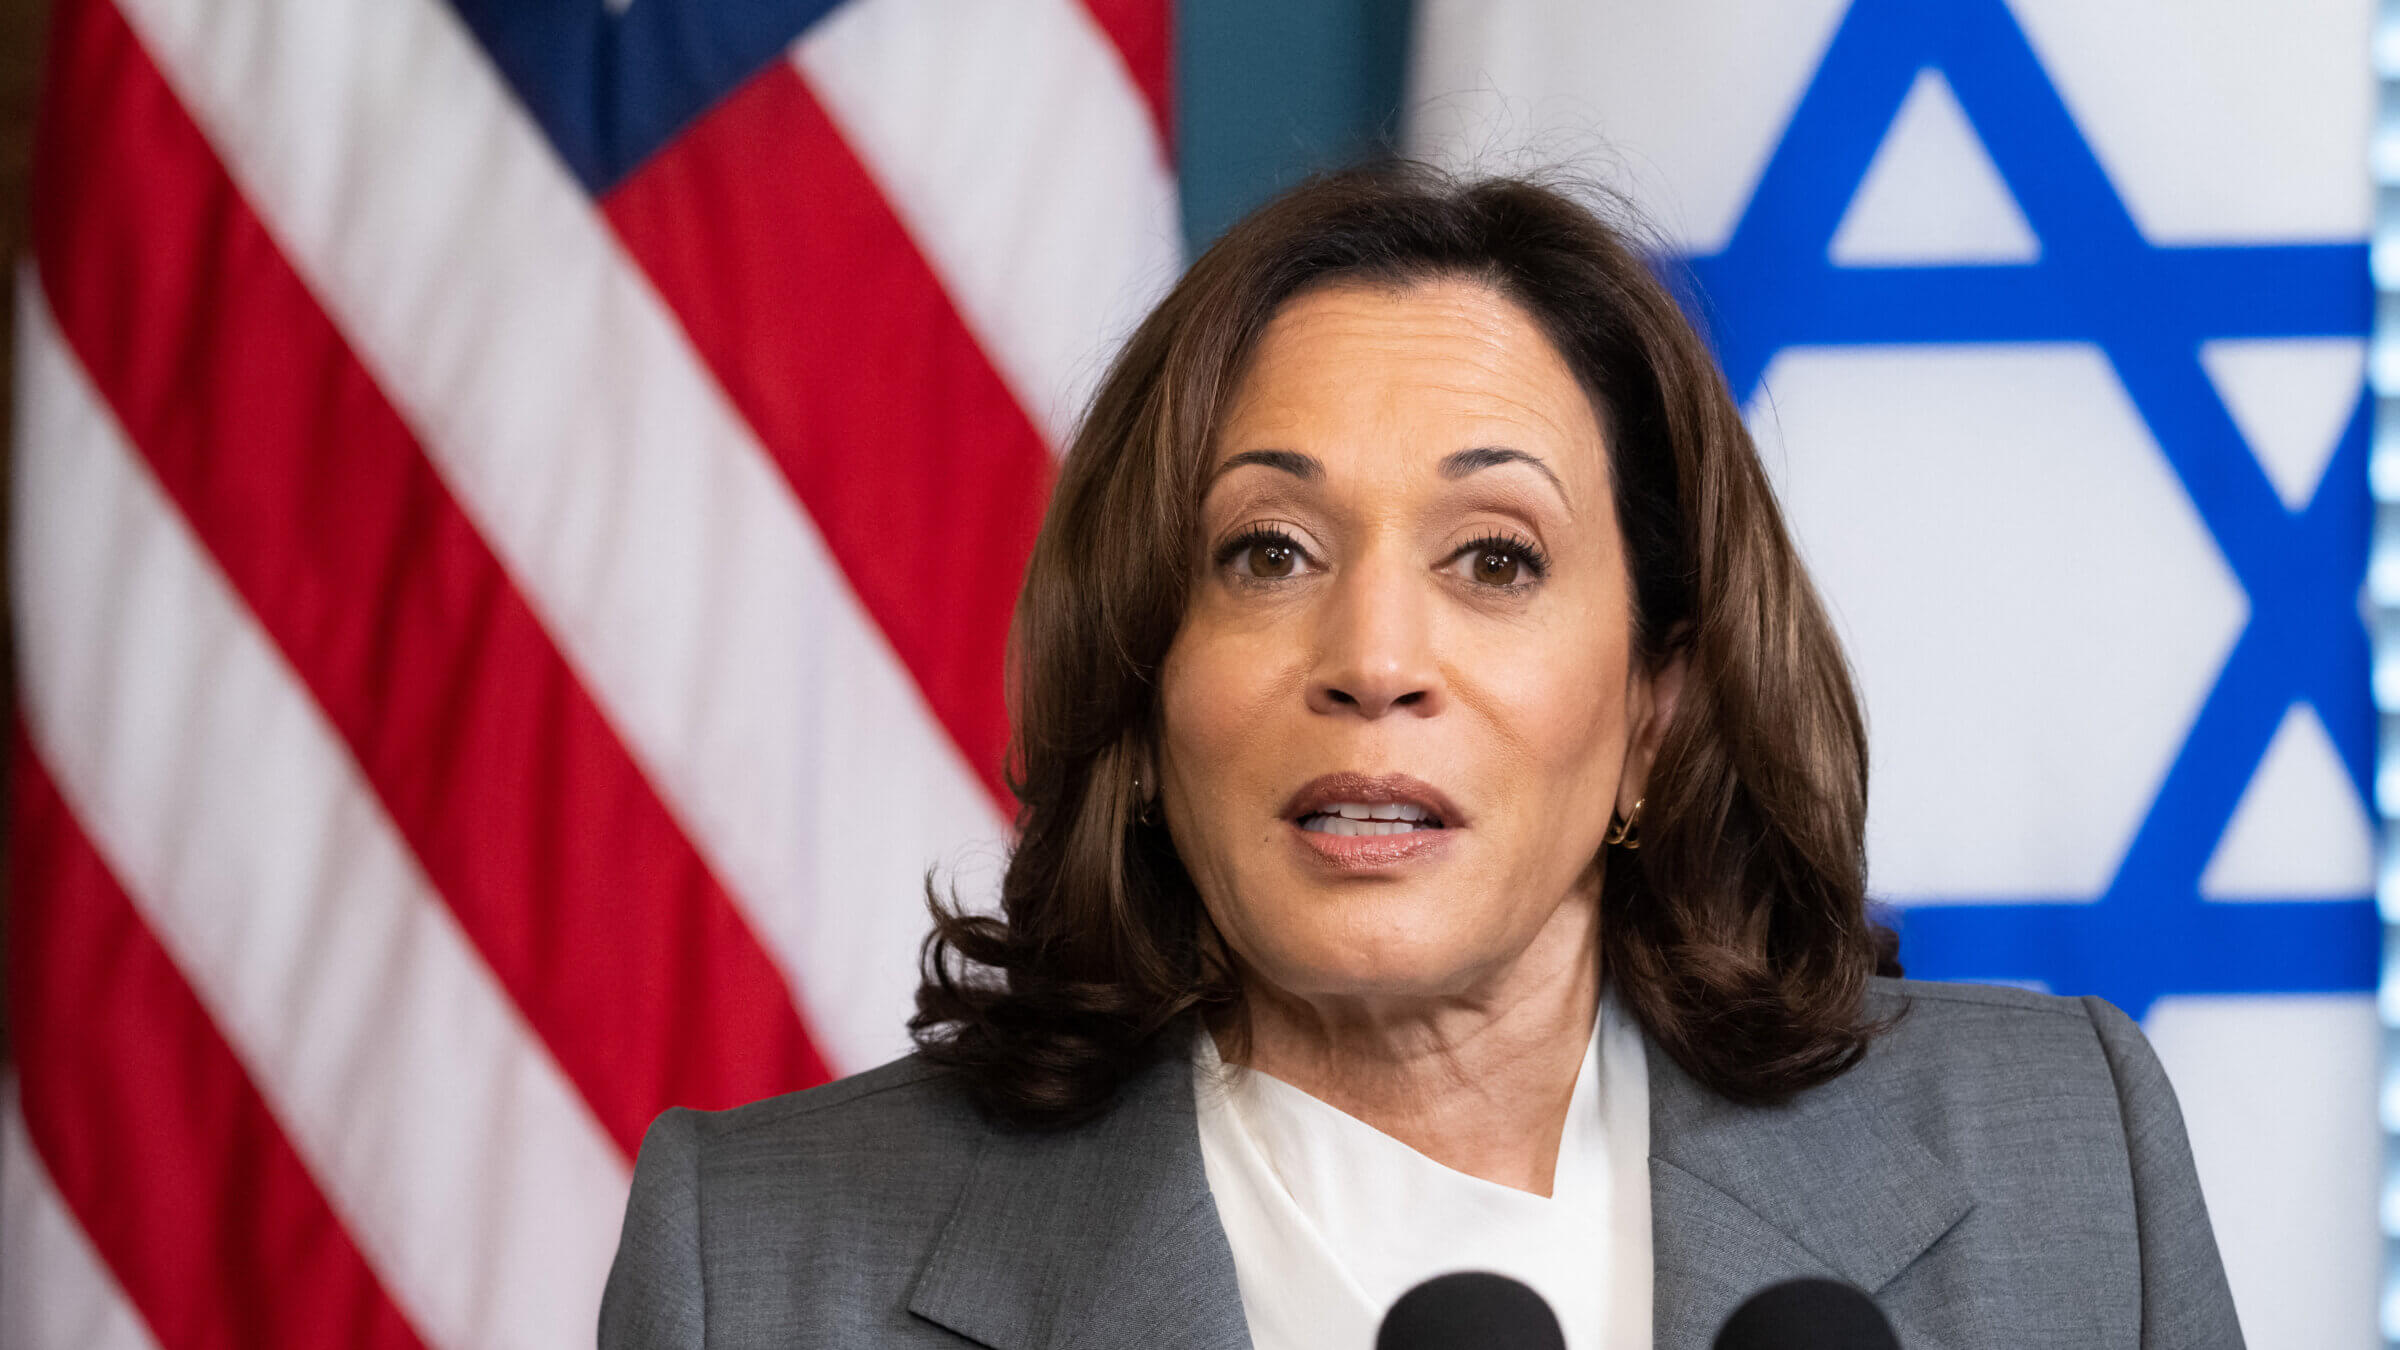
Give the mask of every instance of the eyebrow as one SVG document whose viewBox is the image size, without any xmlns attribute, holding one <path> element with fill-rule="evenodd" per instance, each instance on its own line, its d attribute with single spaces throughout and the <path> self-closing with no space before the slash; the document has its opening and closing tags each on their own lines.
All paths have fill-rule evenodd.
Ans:
<svg viewBox="0 0 2400 1350">
<path fill-rule="evenodd" d="M 1438 470 L 1445 479 L 1456 480 L 1488 468 L 1515 463 L 1527 465 L 1547 478 L 1563 501 L 1567 497 L 1563 484 L 1544 460 L 1530 453 L 1508 447 L 1490 446 L 1458 450 L 1442 458 Z M 1321 462 L 1312 456 L 1291 450 L 1262 449 L 1241 452 L 1229 457 L 1211 473 L 1211 482 L 1236 468 L 1252 465 L 1276 469 L 1307 482 L 1321 481 L 1326 473 Z"/>
<path fill-rule="evenodd" d="M 1455 480 L 1485 469 L 1505 464 L 1518 463 L 1530 466 L 1548 479 L 1563 501 L 1567 498 L 1564 486 L 1550 467 L 1539 457 L 1523 451 L 1505 447 L 1488 446 L 1460 450 L 1445 456 L 1438 467 L 1443 477 Z"/>
<path fill-rule="evenodd" d="M 1324 470 L 1320 461 L 1306 454 L 1290 450 L 1264 449 L 1241 452 L 1231 456 L 1216 468 L 1210 476 L 1211 482 L 1238 467 L 1254 465 L 1276 469 L 1292 475 L 1304 481 L 1315 482 L 1324 478 Z"/>
</svg>

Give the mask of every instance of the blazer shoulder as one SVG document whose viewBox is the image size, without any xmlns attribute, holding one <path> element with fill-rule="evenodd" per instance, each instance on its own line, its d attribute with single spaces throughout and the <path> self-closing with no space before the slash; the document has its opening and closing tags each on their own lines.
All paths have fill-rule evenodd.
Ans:
<svg viewBox="0 0 2400 1350">
<path fill-rule="evenodd" d="M 812 1087 L 721 1110 L 694 1112 L 710 1139 L 731 1139 L 792 1128 L 804 1121 L 813 1129 L 871 1126 L 896 1114 L 941 1114 L 969 1107 L 951 1072 L 912 1053 L 870 1069 Z"/>
<path fill-rule="evenodd" d="M 2128 1083 L 2125 1070 L 2146 1062 L 2147 1048 L 2134 1024 L 2102 1000 L 2059 997 L 2019 988 L 1877 979 L 1869 991 L 1867 1011 L 1883 1025 L 1858 1065 L 1828 1087 L 1878 1103 L 1880 1108 L 1910 1120 L 1938 1151 L 1989 1157 L 1993 1144 L 2012 1144 L 2033 1154 L 2075 1138 L 2082 1147 L 2123 1160 L 2122 1122 L 2129 1093 L 2144 1100 L 2167 1089 L 2163 1078 L 2136 1072 Z"/>
<path fill-rule="evenodd" d="M 764 1170 L 820 1172 L 849 1189 L 901 1183 L 976 1153 L 990 1128 L 952 1072 L 912 1054 L 873 1069 L 814 1087 L 719 1111 L 684 1113 L 702 1178 L 718 1185 Z"/>
<path fill-rule="evenodd" d="M 989 1128 L 950 1073 L 913 1056 L 844 1079 L 725 1110 L 669 1109 L 653 1124 L 636 1163 L 636 1186 L 670 1177 L 689 1194 L 705 1240 L 713 1232 L 740 1232 L 745 1216 L 777 1214 L 779 1231 L 795 1241 L 834 1240 L 851 1224 L 873 1217 L 883 1229 L 937 1224 L 987 1140 Z"/>
<path fill-rule="evenodd" d="M 652 1125 L 637 1161 L 623 1233 L 602 1305 L 603 1349 L 832 1342 L 858 1334 L 877 1344 L 918 1344 L 930 1333 L 906 1315 L 906 1285 L 921 1267 L 989 1137 L 989 1129 L 951 1073 L 911 1056 L 847 1079 L 722 1111 L 669 1110 Z"/>
<path fill-rule="evenodd" d="M 2089 1300 L 2092 1319 L 2131 1332 L 2120 1339 L 2145 1348 L 2239 1347 L 2241 1340 L 2172 1086 L 2139 1026 L 2101 997 L 2060 997 L 2014 988 L 1877 979 L 1868 994 L 1871 1013 L 1892 1020 L 1855 1071 L 1881 1114 L 1904 1122 L 1966 1182 L 1977 1204 L 1960 1235 L 2026 1266 L 2049 1269 L 2046 1303 L 2062 1307 L 2070 1290 Z"/>
<path fill-rule="evenodd" d="M 1869 1014 L 1883 1024 L 1883 1031 L 1871 1045 L 1865 1064 L 1872 1079 L 1891 1072 L 1913 1079 L 1989 1075 L 2010 1065 L 2025 1070 L 2066 1072 L 2106 1082 L 2113 1064 L 2107 1042 L 2141 1035 L 2125 1016 L 2101 999 L 2057 996 L 2020 988 L 1877 978 L 1871 984 L 1867 998 Z"/>
<path fill-rule="evenodd" d="M 2065 997 L 2017 987 L 1877 977 L 1870 978 L 1867 998 L 1871 1006 L 1881 1010 L 1931 1005 L 1940 1010 L 1935 1015 L 1965 1016 L 2022 1014 L 2079 1021 L 2089 1021 L 2088 1004 L 2100 1001 Z"/>
</svg>

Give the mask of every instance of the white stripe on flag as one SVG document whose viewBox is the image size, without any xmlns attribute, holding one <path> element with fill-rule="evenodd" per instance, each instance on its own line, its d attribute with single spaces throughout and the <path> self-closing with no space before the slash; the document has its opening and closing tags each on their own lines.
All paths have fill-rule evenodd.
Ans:
<svg viewBox="0 0 2400 1350">
<path fill-rule="evenodd" d="M 20 414 L 12 565 L 26 724 L 62 795 L 241 1060 L 358 1245 L 404 1312 L 439 1345 L 538 1348 L 587 1341 L 626 1194 L 624 1162 L 428 885 L 333 730 L 150 477 L 58 335 L 29 272 L 20 278 Z"/>
<path fill-rule="evenodd" d="M 421 438 L 434 463 L 803 996 L 809 1026 L 837 1071 L 855 1070 L 905 1050 L 926 868 L 999 838 L 1005 825 L 855 597 L 778 471 L 454 13 L 436 0 L 120 0 L 128 15 L 280 244 Z"/>
<path fill-rule="evenodd" d="M 19 1350 L 157 1350 L 156 1342 L 64 1203 L 34 1147 L 20 1112 L 18 1078 L 11 1072 L 0 1085 L 0 1257 L 0 1344 Z"/>
<path fill-rule="evenodd" d="M 1061 449 L 1114 351 L 1181 270 L 1181 242 L 1174 183 L 1149 112 L 1113 46 L 1078 0 L 960 6 L 935 0 L 850 0 L 809 30 L 793 49 L 794 60 L 933 265 L 967 324 L 1052 448 Z"/>
</svg>

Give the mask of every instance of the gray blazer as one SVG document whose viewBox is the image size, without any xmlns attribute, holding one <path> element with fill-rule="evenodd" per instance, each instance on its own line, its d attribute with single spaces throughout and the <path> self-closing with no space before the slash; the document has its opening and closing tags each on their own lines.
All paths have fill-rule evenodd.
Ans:
<svg viewBox="0 0 2400 1350">
<path fill-rule="evenodd" d="M 2172 1090 L 2140 1031 L 2110 1004 L 2001 989 L 1877 980 L 1873 1009 L 1908 1014 L 1853 1070 L 1777 1109 L 1737 1106 L 1700 1087 L 1663 1054 L 1650 1054 L 1655 1343 L 1659 1350 L 1704 1350 L 1730 1310 L 1758 1287 L 1800 1275 L 1834 1275 L 1872 1292 L 1910 1350 L 2019 1350 L 2029 1347 L 2213 1350 L 2242 1344 Z M 599 1323 L 603 1350 L 765 1347 L 1215 1348 L 1249 1345 L 1231 1255 L 1203 1175 L 1188 1064 L 1172 1059 L 1141 1074 L 1100 1120 L 1062 1133 L 1018 1133 L 986 1123 L 947 1074 L 912 1058 L 824 1087 L 721 1113 L 666 1112 L 646 1137 Z"/>
</svg>

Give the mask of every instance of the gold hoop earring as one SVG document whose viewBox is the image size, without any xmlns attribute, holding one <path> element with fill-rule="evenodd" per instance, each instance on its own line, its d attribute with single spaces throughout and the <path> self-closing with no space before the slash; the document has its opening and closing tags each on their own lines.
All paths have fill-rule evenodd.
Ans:
<svg viewBox="0 0 2400 1350">
<path fill-rule="evenodd" d="M 1605 840 L 1607 846 L 1621 846 L 1629 850 L 1640 848 L 1640 839 L 1636 831 L 1638 818 L 1646 798 L 1638 798 L 1631 811 L 1621 818 L 1613 817 L 1610 831 Z"/>
</svg>

